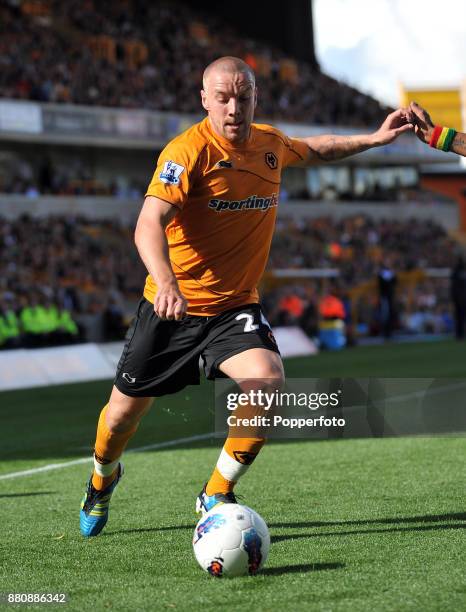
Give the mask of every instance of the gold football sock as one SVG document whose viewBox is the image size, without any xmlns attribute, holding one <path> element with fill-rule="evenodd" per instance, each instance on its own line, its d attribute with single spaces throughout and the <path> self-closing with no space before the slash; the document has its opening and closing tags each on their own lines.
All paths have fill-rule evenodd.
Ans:
<svg viewBox="0 0 466 612">
<path fill-rule="evenodd" d="M 127 431 L 123 432 L 112 432 L 107 425 L 106 417 L 107 405 L 101 411 L 98 423 L 96 440 L 94 451 L 94 470 L 92 478 L 92 483 L 95 488 L 101 490 L 107 487 L 112 482 L 116 475 L 118 467 L 119 460 L 129 440 L 137 429 L 138 425 L 134 426 Z"/>
<path fill-rule="evenodd" d="M 227 493 L 233 491 L 234 486 L 239 478 L 245 473 L 261 449 L 265 442 L 265 438 L 242 438 L 228 437 L 226 440 L 218 460 L 216 466 L 206 487 L 206 491 L 207 495 L 212 495 L 218 493 Z"/>
</svg>

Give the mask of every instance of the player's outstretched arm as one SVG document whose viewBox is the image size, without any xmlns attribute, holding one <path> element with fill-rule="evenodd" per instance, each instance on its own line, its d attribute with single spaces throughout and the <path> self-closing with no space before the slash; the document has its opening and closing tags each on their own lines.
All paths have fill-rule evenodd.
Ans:
<svg viewBox="0 0 466 612">
<path fill-rule="evenodd" d="M 448 151 L 452 151 L 458 154 L 466 157 L 466 134 L 437 125 L 437 130 L 428 113 L 425 109 L 415 102 L 411 102 L 409 108 L 412 114 L 411 118 L 414 123 L 414 129 L 416 134 L 421 141 L 435 148 Z"/>
<path fill-rule="evenodd" d="M 139 216 L 135 232 L 135 243 L 142 259 L 149 273 L 157 284 L 157 292 L 154 299 L 154 310 L 160 318 L 170 320 L 180 320 L 185 316 L 187 308 L 187 302 L 179 289 L 177 280 L 170 263 L 168 243 L 166 238 L 165 229 L 169 222 L 174 218 L 178 211 L 175 206 L 154 196 L 147 196 Z"/>
<path fill-rule="evenodd" d="M 389 114 L 383 123 L 377 131 L 371 134 L 341 136 L 339 135 L 322 135 L 297 139 L 306 143 L 310 149 L 309 157 L 303 165 L 310 165 L 324 161 L 329 162 L 339 160 L 364 151 L 374 147 L 382 146 L 393 142 L 399 135 L 413 130 L 413 125 L 409 120 L 410 113 L 406 110 L 401 108 Z"/>
</svg>

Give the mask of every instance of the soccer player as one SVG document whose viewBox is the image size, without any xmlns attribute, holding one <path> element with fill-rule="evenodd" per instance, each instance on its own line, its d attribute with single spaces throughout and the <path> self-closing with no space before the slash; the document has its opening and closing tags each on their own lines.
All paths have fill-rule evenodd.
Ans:
<svg viewBox="0 0 466 612">
<path fill-rule="evenodd" d="M 303 166 L 340 159 L 393 141 L 401 134 L 413 129 L 407 118 L 406 109 L 400 109 L 388 115 L 380 128 L 372 134 L 348 136 L 324 135 L 299 139 L 289 138 L 272 126 L 252 123 L 257 97 L 254 73 L 246 63 L 234 57 L 223 57 L 210 64 L 204 72 L 201 98 L 207 117 L 171 141 L 161 153 L 137 223 L 134 240 L 148 273 L 143 297 L 128 333 L 109 401 L 100 414 L 94 452 L 94 469 L 82 502 L 80 515 L 81 531 L 84 536 L 96 536 L 107 523 L 110 497 L 122 474 L 121 455 L 154 398 L 176 392 L 187 385 L 199 383 L 199 356 L 202 360 L 207 379 L 225 375 L 236 381 L 256 379 L 277 388 L 282 385 L 284 373 L 279 351 L 268 323 L 260 309 L 257 286 L 266 265 L 276 218 L 282 168 L 294 165 Z M 204 513 L 219 503 L 235 502 L 234 485 L 247 470 L 265 442 L 259 437 L 228 437 L 211 476 L 197 498 L 196 510 Z"/>
<path fill-rule="evenodd" d="M 433 147 L 446 151 L 450 151 L 466 157 L 466 134 L 457 131 L 452 128 L 434 125 L 428 113 L 425 109 L 415 102 L 411 102 L 409 107 L 408 120 L 414 123 L 414 129 L 416 134 L 421 141 Z"/>
</svg>

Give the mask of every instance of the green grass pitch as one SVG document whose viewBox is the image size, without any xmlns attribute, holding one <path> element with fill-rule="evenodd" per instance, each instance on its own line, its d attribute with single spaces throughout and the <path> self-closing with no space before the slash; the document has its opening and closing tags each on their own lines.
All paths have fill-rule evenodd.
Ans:
<svg viewBox="0 0 466 612">
<path fill-rule="evenodd" d="M 272 547 L 266 567 L 259 576 L 216 580 L 199 570 L 191 550 L 192 531 L 195 524 L 194 499 L 215 463 L 221 440 L 211 439 L 160 450 L 125 454 L 126 475 L 113 497 L 108 527 L 101 536 L 87 541 L 79 536 L 78 507 L 91 463 L 0 480 L 0 593 L 68 593 L 69 601 L 64 610 L 220 610 L 414 611 L 455 610 L 466 609 L 465 563 L 466 525 L 465 490 L 465 439 L 462 434 L 445 436 L 286 442 L 268 444 L 237 488 L 243 499 L 263 516 L 271 529 Z M 5 393 L 0 394 L 0 475 L 78 459 L 90 453 L 97 415 L 109 392 L 109 381 Z M 466 345 L 450 342 L 360 348 L 285 362 L 289 377 L 385 376 L 466 378 Z M 213 429 L 213 389 L 209 383 L 157 401 L 131 442 L 132 448 L 209 432 Z M 40 604 L 35 609 L 53 609 Z"/>
</svg>

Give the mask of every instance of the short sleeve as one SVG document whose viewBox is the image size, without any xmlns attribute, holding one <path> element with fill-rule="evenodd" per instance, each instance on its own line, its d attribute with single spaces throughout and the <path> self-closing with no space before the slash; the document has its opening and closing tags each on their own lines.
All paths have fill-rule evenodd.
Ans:
<svg viewBox="0 0 466 612">
<path fill-rule="evenodd" d="M 190 146 L 186 143 L 174 141 L 168 144 L 159 156 L 156 169 L 153 176 L 146 193 L 146 196 L 154 196 L 166 201 L 182 209 L 188 198 L 190 190 L 192 186 L 194 177 L 194 168 L 197 156 Z"/>
<path fill-rule="evenodd" d="M 300 140 L 288 137 L 283 135 L 284 146 L 283 161 L 282 167 L 285 167 L 293 165 L 298 165 L 306 161 L 309 157 L 310 150 L 307 144 Z"/>
</svg>

